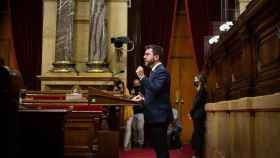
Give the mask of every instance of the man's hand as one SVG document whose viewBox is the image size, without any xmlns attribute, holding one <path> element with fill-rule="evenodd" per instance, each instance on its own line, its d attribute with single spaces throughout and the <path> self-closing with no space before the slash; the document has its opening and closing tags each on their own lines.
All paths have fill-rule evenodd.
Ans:
<svg viewBox="0 0 280 158">
<path fill-rule="evenodd" d="M 133 96 L 132 101 L 134 101 L 139 102 L 144 101 L 144 97 L 140 95 L 138 95 L 134 97 Z"/>
<path fill-rule="evenodd" d="M 140 80 L 145 76 L 144 72 L 144 68 L 142 66 L 138 66 L 136 70 L 136 73 L 138 77 Z"/>
</svg>

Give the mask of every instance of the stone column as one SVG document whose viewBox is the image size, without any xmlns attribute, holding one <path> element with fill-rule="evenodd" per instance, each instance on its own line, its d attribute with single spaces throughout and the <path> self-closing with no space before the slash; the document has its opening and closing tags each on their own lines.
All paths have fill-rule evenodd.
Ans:
<svg viewBox="0 0 280 158">
<path fill-rule="evenodd" d="M 247 5 L 249 4 L 251 0 L 239 0 L 239 2 L 240 14 L 239 15 L 243 13 L 246 9 Z"/>
<path fill-rule="evenodd" d="M 57 0 L 57 14 L 56 29 L 56 33 L 55 54 L 55 61 L 53 64 L 54 68 L 53 69 L 54 72 L 70 72 L 74 71 L 74 67 L 75 65 L 73 62 L 73 36 L 74 16 L 74 0 Z"/>
<path fill-rule="evenodd" d="M 108 71 L 107 65 L 105 59 L 106 61 L 107 53 L 107 44 L 106 13 L 106 6 L 104 0 L 91 0 L 90 5 L 91 10 L 90 13 L 90 29 L 89 46 L 88 59 L 87 68 L 88 72 L 101 72 Z"/>
</svg>

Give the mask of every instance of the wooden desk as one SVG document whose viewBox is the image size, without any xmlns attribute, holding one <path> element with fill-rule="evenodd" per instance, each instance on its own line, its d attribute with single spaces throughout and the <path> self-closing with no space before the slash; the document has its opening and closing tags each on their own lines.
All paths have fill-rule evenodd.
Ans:
<svg viewBox="0 0 280 158">
<path fill-rule="evenodd" d="M 56 123 L 61 123 L 64 130 L 62 135 L 56 135 L 61 137 L 63 141 L 64 150 L 62 150 L 64 153 L 64 157 L 71 158 L 91 158 L 95 156 L 95 153 L 98 158 L 104 158 L 109 156 L 111 158 L 118 158 L 119 142 L 119 131 L 117 130 L 112 131 L 108 130 L 99 131 L 103 128 L 100 128 L 100 123 L 103 118 L 108 120 L 106 112 L 104 114 L 103 107 L 117 106 L 122 107 L 135 105 L 136 103 L 124 97 L 113 96 L 113 94 L 106 93 L 95 89 L 89 89 L 89 93 L 84 96 L 88 96 L 87 99 L 77 100 L 65 100 L 65 92 L 56 93 L 38 92 L 31 92 L 31 93 L 27 91 L 25 95 L 28 98 L 23 98 L 21 106 L 26 108 L 33 109 L 37 109 L 38 113 L 44 109 L 60 109 L 69 110 L 68 114 L 64 115 L 64 122 L 59 121 Z M 27 116 L 30 117 L 29 121 L 35 120 L 40 122 L 40 119 L 37 120 L 37 115 L 31 114 L 34 116 Z M 48 123 L 45 119 L 43 124 L 48 124 L 52 122 L 52 119 Z M 39 118 L 44 116 L 38 116 Z M 45 129 L 46 131 L 49 129 Z"/>
</svg>

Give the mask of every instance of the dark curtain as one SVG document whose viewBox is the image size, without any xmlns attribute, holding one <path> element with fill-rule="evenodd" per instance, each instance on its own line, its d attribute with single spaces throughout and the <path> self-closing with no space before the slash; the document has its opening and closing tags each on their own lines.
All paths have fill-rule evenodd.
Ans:
<svg viewBox="0 0 280 158">
<path fill-rule="evenodd" d="M 128 54 L 128 87 L 131 87 L 132 80 L 136 77 L 135 70 L 138 65 L 143 65 L 144 46 L 150 44 L 157 44 L 162 46 L 165 51 L 165 55 L 163 61 L 164 64 L 167 65 L 172 28 L 175 15 L 177 0 L 132 0 L 132 5 L 129 10 L 128 25 L 128 34 L 135 43 L 135 50 L 130 54 Z"/>
<path fill-rule="evenodd" d="M 27 1 L 19 0 L 11 0 L 12 23 L 14 44 L 18 66 L 24 80 L 25 86 L 29 89 L 40 89 L 40 83 L 36 76 L 41 74 L 41 67 L 42 45 L 42 0 L 31 0 Z"/>
<path fill-rule="evenodd" d="M 131 40 L 134 41 L 134 49 L 133 51 L 128 53 L 127 57 L 127 69 L 128 73 L 127 78 L 127 84 L 130 90 L 134 79 L 136 78 L 136 74 L 135 71 L 138 65 L 140 65 L 142 62 L 142 58 L 143 58 L 142 54 L 142 50 L 141 45 L 142 47 L 141 24 L 142 19 L 141 15 L 143 3 L 143 0 L 131 0 L 131 6 L 128 10 L 128 35 Z M 132 47 L 131 45 L 128 47 Z"/>
<path fill-rule="evenodd" d="M 163 61 L 164 64 L 167 65 L 170 42 L 172 30 L 173 20 L 174 17 L 175 19 L 174 13 L 176 8 L 177 0 L 143 0 L 144 2 L 143 8 L 142 11 L 142 45 L 142 53 L 144 53 L 144 46 L 148 44 L 157 44 L 163 46 L 163 47 L 165 51 L 165 55 Z"/>
<path fill-rule="evenodd" d="M 204 59 L 203 58 L 205 50 L 204 47 L 204 37 L 207 36 L 211 35 L 212 31 L 212 23 L 215 22 L 220 21 L 220 0 L 185 0 L 186 11 L 191 29 L 192 35 L 193 45 L 195 53 L 197 66 L 199 71 L 201 71 L 204 63 Z"/>
</svg>

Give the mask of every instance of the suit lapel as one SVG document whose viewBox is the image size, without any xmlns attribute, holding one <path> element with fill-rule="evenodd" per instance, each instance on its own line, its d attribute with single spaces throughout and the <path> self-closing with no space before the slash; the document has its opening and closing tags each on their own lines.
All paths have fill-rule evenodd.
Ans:
<svg viewBox="0 0 280 158">
<path fill-rule="evenodd" d="M 154 77 L 154 76 L 160 68 L 160 67 L 164 66 L 161 64 L 157 66 L 153 71 L 151 70 L 149 75 L 151 79 L 152 78 Z"/>
</svg>

